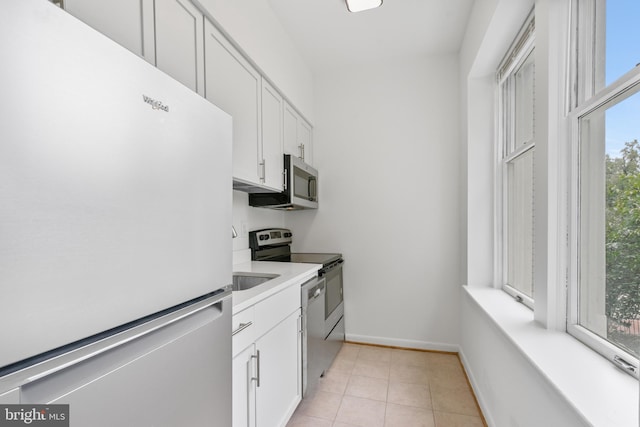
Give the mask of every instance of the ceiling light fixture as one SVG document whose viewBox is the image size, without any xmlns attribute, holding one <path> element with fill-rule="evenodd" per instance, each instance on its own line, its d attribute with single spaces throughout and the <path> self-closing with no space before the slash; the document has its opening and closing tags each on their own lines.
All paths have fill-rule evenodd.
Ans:
<svg viewBox="0 0 640 427">
<path fill-rule="evenodd" d="M 358 12 L 370 9 L 376 8 L 382 5 L 383 0 L 345 0 L 347 6 L 348 12 Z"/>
</svg>

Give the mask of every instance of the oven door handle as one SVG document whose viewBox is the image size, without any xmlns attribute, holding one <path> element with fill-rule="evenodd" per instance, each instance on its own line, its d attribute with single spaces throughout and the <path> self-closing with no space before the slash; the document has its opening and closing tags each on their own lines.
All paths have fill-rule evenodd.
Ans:
<svg viewBox="0 0 640 427">
<path fill-rule="evenodd" d="M 327 266 L 322 268 L 321 271 L 322 274 L 325 274 L 330 271 L 338 267 L 341 267 L 344 262 L 344 260 L 342 259 L 340 259 L 336 261 Z"/>
</svg>

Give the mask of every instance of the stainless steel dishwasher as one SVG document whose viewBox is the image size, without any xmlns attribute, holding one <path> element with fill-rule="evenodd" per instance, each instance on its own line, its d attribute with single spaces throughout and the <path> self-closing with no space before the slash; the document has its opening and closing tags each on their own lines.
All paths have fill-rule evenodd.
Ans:
<svg viewBox="0 0 640 427">
<path fill-rule="evenodd" d="M 303 397 L 314 394 L 319 378 L 324 374 L 325 344 L 325 302 L 326 283 L 324 278 L 316 277 L 304 283 L 301 287 L 301 301 L 303 324 L 302 353 L 302 383 Z"/>
</svg>

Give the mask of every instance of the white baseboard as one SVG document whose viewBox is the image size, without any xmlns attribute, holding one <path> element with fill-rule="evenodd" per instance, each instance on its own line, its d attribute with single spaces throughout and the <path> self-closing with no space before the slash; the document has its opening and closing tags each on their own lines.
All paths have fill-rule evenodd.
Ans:
<svg viewBox="0 0 640 427">
<path fill-rule="evenodd" d="M 470 383 L 479 406 L 482 412 L 482 414 L 487 424 L 487 426 L 491 427 L 496 426 L 492 418 L 482 394 L 480 393 L 480 389 L 474 376 L 472 372 L 467 368 L 469 365 L 463 351 L 462 352 L 462 348 L 458 354 L 468 379 Z"/>
<path fill-rule="evenodd" d="M 437 343 L 422 341 L 411 340 L 372 336 L 352 334 L 346 333 L 346 340 L 366 344 L 372 344 L 411 349 L 439 351 L 459 353 L 460 349 L 458 345 L 442 343 Z"/>
</svg>

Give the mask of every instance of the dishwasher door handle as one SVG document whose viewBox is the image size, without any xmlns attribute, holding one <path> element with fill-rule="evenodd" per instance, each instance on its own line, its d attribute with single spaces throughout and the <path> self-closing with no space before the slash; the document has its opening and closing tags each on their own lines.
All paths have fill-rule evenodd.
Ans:
<svg viewBox="0 0 640 427">
<path fill-rule="evenodd" d="M 326 289 L 326 278 L 315 277 L 302 285 L 303 299 L 304 301 L 306 298 L 306 303 L 307 305 L 319 298 L 325 293 Z M 305 304 L 303 300 L 303 305 Z"/>
</svg>

